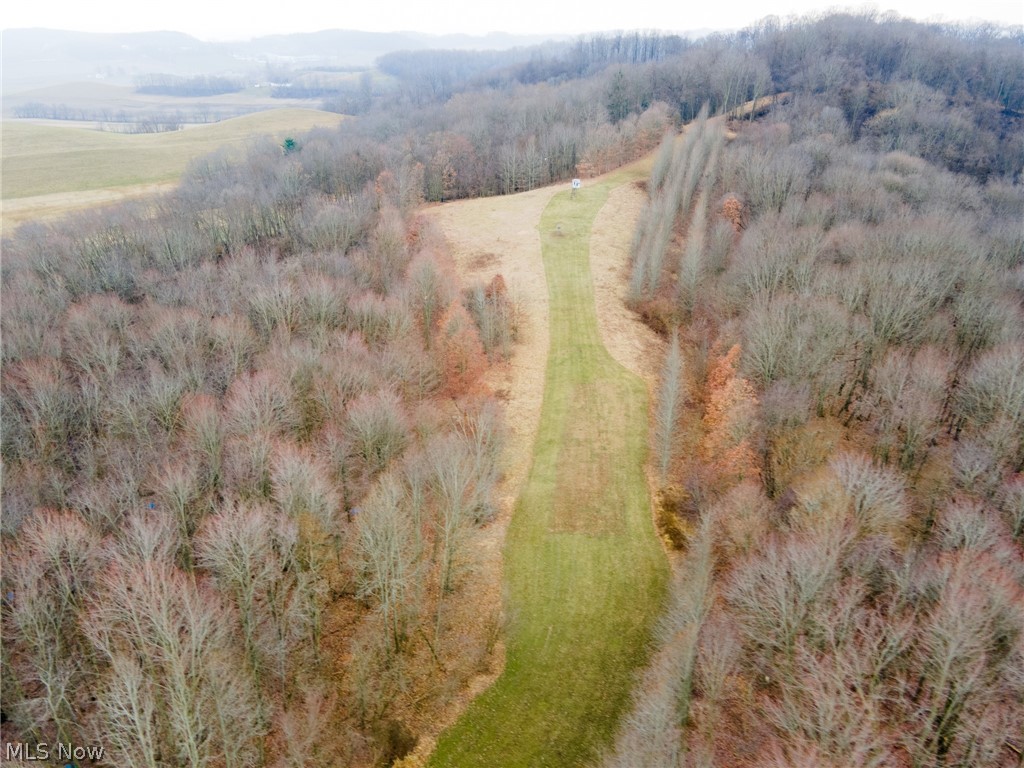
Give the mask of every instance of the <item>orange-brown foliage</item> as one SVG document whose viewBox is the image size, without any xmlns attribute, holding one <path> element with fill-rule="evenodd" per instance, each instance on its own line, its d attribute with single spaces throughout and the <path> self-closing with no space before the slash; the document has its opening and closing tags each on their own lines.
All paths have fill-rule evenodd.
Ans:
<svg viewBox="0 0 1024 768">
<path fill-rule="evenodd" d="M 507 287 L 503 277 L 500 273 L 495 275 L 485 288 L 485 296 L 489 299 L 504 299 L 507 295 Z"/>
<path fill-rule="evenodd" d="M 733 225 L 735 231 L 738 232 L 744 228 L 745 224 L 745 210 L 741 201 L 734 195 L 729 195 L 723 200 L 719 214 Z"/>
<path fill-rule="evenodd" d="M 703 459 L 711 466 L 718 478 L 718 485 L 724 488 L 746 479 L 757 479 L 761 476 L 760 461 L 753 447 L 752 441 L 756 426 L 758 402 L 751 383 L 737 374 L 737 363 L 740 353 L 740 345 L 734 345 L 727 354 L 712 364 L 707 378 L 706 393 L 706 407 L 703 422 L 705 433 L 701 448 Z"/>
<path fill-rule="evenodd" d="M 487 365 L 487 359 L 476 328 L 468 313 L 459 301 L 452 301 L 439 324 L 439 361 L 444 371 L 442 393 L 447 396 L 456 397 L 471 392 L 478 388 L 480 377 Z"/>
<path fill-rule="evenodd" d="M 385 169 L 379 173 L 375 181 L 374 187 L 374 191 L 378 199 L 378 205 L 382 205 L 386 201 L 396 204 L 399 194 L 399 189 L 397 180 L 393 172 L 389 169 Z"/>
</svg>

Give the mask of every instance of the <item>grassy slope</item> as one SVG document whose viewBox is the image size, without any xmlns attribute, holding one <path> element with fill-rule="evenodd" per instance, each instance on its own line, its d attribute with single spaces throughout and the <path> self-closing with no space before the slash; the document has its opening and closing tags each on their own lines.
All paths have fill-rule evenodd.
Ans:
<svg viewBox="0 0 1024 768">
<path fill-rule="evenodd" d="M 612 187 L 630 178 L 621 173 L 583 189 L 574 200 L 567 192 L 555 196 L 539 221 L 551 309 L 551 341 L 541 419 L 531 471 L 507 533 L 505 564 L 511 618 L 506 669 L 499 679 L 440 740 L 431 765 L 570 768 L 591 761 L 610 740 L 627 703 L 635 669 L 646 659 L 649 630 L 663 600 L 668 567 L 653 529 L 643 468 L 646 451 L 647 395 L 642 381 L 613 360 L 602 344 L 597 329 L 588 248 L 592 222 Z"/>
<path fill-rule="evenodd" d="M 258 135 L 269 134 L 279 137 L 308 130 L 318 125 L 334 126 L 344 118 L 340 115 L 313 110 L 295 109 L 274 109 L 187 130 L 157 134 L 129 135 L 88 130 L 8 122 L 3 123 L 2 148 L 2 198 L 6 200 L 39 195 L 112 188 L 177 180 L 191 160 L 225 146 L 243 146 Z"/>
</svg>

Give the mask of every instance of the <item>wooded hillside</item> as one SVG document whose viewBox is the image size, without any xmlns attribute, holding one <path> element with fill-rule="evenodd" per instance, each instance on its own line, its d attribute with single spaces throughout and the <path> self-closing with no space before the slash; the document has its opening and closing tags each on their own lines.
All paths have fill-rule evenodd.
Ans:
<svg viewBox="0 0 1024 768">
<path fill-rule="evenodd" d="M 668 339 L 653 433 L 662 532 L 683 553 L 657 653 L 606 766 L 1017 766 L 1021 762 L 1024 682 L 1024 194 L 1020 186 L 1020 121 L 1001 77 L 971 76 L 989 40 L 977 35 L 953 38 L 950 68 L 911 67 L 913 44 L 891 48 L 892 60 L 875 58 L 869 37 L 817 51 L 835 75 L 860 70 L 864 84 L 798 88 L 758 118 L 700 118 L 680 140 L 665 139 L 649 183 L 649 204 L 633 243 L 631 302 Z M 764 29 L 753 40 L 774 40 L 778 70 L 793 87 L 809 73 L 780 65 L 792 34 Z M 878 43 L 886 30 L 868 26 Z M 833 25 L 826 19 L 804 32 Z"/>
<path fill-rule="evenodd" d="M 1024 748 L 1024 191 L 1024 37 L 1020 31 L 924 25 L 889 17 L 832 15 L 688 42 L 668 35 L 601 36 L 521 62 L 417 68 L 398 55 L 389 64 L 399 84 L 341 126 L 196 161 L 173 195 L 46 225 L 24 225 L 5 240 L 2 272 L 3 740 L 106 744 L 104 764 L 136 766 L 389 765 L 409 752 L 419 732 L 486 663 L 503 626 L 501 614 L 475 615 L 468 540 L 492 516 L 503 431 L 501 409 L 480 376 L 509 353 L 519 326 L 513 285 L 460 286 L 442 237 L 415 212 L 426 201 L 509 193 L 608 170 L 657 149 L 648 202 L 631 254 L 630 305 L 667 340 L 651 438 L 660 531 L 683 554 L 654 655 L 607 766 L 1017 766 Z"/>
</svg>

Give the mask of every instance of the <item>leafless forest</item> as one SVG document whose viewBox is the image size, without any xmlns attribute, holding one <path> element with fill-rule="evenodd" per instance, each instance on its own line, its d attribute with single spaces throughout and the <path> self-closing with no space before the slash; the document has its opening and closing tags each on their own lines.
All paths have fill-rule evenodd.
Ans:
<svg viewBox="0 0 1024 768">
<path fill-rule="evenodd" d="M 505 281 L 460 287 L 442 237 L 416 213 L 422 202 L 514 192 L 597 172 L 658 151 L 630 261 L 630 305 L 667 340 L 662 379 L 652 410 L 651 453 L 659 529 L 677 557 L 675 586 L 632 710 L 604 760 L 610 766 L 1021 766 L 1024 739 L 1024 36 L 994 29 L 929 26 L 893 18 L 835 15 L 690 42 L 656 34 L 597 36 L 517 62 L 459 52 L 392 54 L 384 64 L 401 85 L 392 93 L 364 94 L 359 116 L 342 127 L 196 162 L 173 195 L 50 224 L 24 225 L 4 242 L 2 271 L 3 741 L 105 743 L 109 766 L 216 766 L 393 765 L 419 736 L 409 723 L 436 716 L 485 661 L 502 629 L 499 615 L 456 621 L 474 601 L 466 534 L 491 518 L 502 447 L 503 413 L 480 376 L 510 354 L 520 317 Z"/>
<path fill-rule="evenodd" d="M 753 49 L 767 51 L 776 91 L 790 91 L 760 118 L 698 119 L 680 141 L 664 141 L 648 186 L 650 200 L 634 241 L 630 289 L 633 306 L 668 340 L 654 417 L 653 446 L 660 530 L 682 553 L 658 648 L 606 766 L 1020 766 L 1024 732 L 1024 217 L 1020 107 L 1007 103 L 1008 79 L 985 94 L 968 59 L 992 48 L 984 35 L 960 35 L 916 61 L 907 40 L 885 34 L 886 25 L 846 27 L 833 20 L 805 28 L 805 38 L 763 30 Z M 812 52 L 799 68 L 782 63 L 797 44 Z M 779 87 L 776 71 L 793 72 Z M 941 63 L 950 80 L 929 69 Z"/>
</svg>

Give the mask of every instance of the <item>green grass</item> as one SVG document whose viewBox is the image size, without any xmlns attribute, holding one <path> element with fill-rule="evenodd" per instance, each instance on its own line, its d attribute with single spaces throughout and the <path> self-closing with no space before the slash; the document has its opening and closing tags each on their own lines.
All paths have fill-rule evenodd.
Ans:
<svg viewBox="0 0 1024 768">
<path fill-rule="evenodd" d="M 114 188 L 178 180 L 191 160 L 225 146 L 243 147 L 257 136 L 269 134 L 277 138 L 306 131 L 318 125 L 333 126 L 343 119 L 341 115 L 305 109 L 274 109 L 180 131 L 156 134 L 128 135 L 71 127 L 57 127 L 5 121 L 2 130 L 2 198 L 6 200 L 39 195 Z"/>
<path fill-rule="evenodd" d="M 550 301 L 551 339 L 541 420 L 529 476 L 510 523 L 504 554 L 510 616 L 506 669 L 492 687 L 473 702 L 463 717 L 441 737 L 431 762 L 433 766 L 541 767 L 568 768 L 592 762 L 611 741 L 627 705 L 636 669 L 647 659 L 650 628 L 663 603 L 668 568 L 652 524 L 643 466 L 646 457 L 647 395 L 643 382 L 612 359 L 599 338 L 589 263 L 589 238 L 593 220 L 613 186 L 630 178 L 623 173 L 584 189 L 573 199 L 567 192 L 554 196 L 539 222 Z"/>
</svg>

